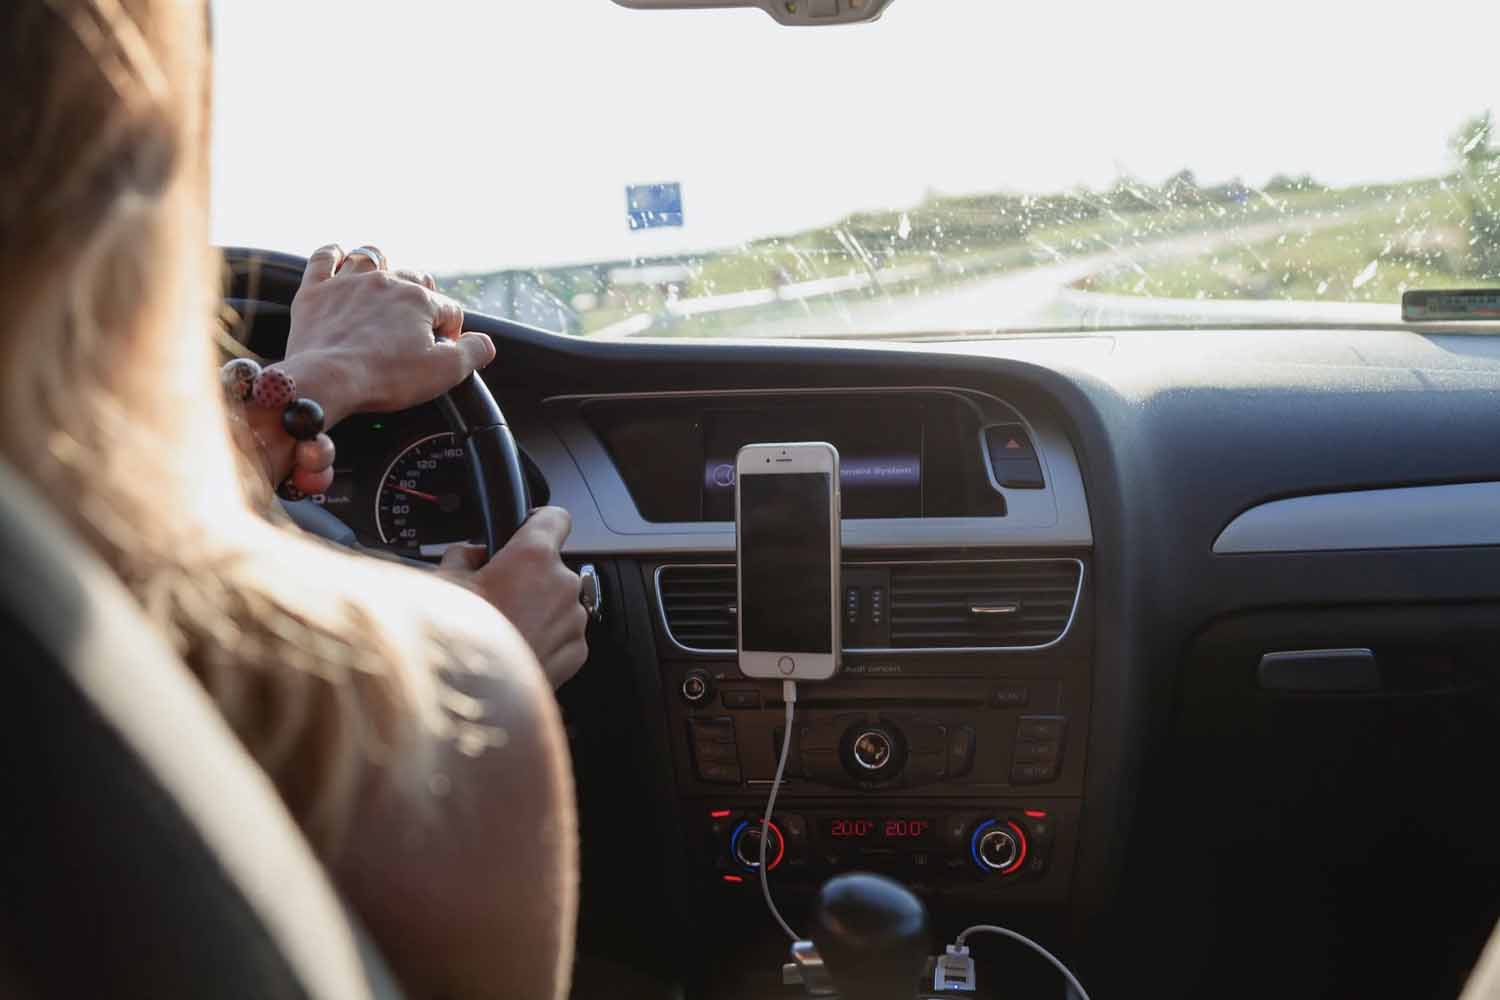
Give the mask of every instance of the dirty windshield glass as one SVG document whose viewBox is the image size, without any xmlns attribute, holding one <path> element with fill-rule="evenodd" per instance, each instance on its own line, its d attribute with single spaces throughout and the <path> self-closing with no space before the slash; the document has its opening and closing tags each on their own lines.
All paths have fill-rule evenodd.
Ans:
<svg viewBox="0 0 1500 1000">
<path fill-rule="evenodd" d="M 1404 290 L 1500 287 L 1500 74 L 1482 42 L 1500 28 L 1500 6 L 1453 0 L 1407 6 L 1278 0 L 1230 9 L 1173 0 L 1104 4 L 896 0 L 878 24 L 826 29 L 781 28 L 761 11 L 630 12 L 606 0 L 338 4 L 300 0 L 216 2 L 215 240 L 304 253 L 326 241 L 379 244 L 397 263 L 429 270 L 467 306 L 578 336 L 861 336 L 1201 324 L 1396 323 Z"/>
</svg>

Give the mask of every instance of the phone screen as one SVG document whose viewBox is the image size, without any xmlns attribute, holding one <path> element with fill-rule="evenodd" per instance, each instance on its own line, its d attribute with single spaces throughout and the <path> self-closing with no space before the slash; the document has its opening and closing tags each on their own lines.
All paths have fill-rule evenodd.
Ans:
<svg viewBox="0 0 1500 1000">
<path fill-rule="evenodd" d="M 741 474 L 738 524 L 741 585 L 739 600 L 743 648 L 750 651 L 832 653 L 831 476 L 827 473 Z"/>
</svg>

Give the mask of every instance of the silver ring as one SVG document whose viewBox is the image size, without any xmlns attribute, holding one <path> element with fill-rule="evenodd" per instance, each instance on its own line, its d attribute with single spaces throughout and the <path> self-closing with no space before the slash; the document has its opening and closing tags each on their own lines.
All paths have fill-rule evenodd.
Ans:
<svg viewBox="0 0 1500 1000">
<path fill-rule="evenodd" d="M 579 568 L 580 586 L 580 602 L 587 612 L 591 621 L 598 622 L 602 619 L 603 609 L 603 593 L 602 582 L 594 565 L 586 562 Z"/>
<path fill-rule="evenodd" d="M 382 271 L 386 269 L 387 263 L 384 256 L 378 248 L 366 245 L 362 245 L 351 250 L 344 259 L 344 264 L 356 256 L 364 256 L 374 264 L 376 269 Z"/>
</svg>

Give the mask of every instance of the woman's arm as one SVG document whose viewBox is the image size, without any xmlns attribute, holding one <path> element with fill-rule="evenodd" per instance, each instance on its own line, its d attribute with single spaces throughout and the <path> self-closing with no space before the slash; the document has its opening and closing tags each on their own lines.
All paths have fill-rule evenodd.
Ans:
<svg viewBox="0 0 1500 1000">
<path fill-rule="evenodd" d="M 321 403 L 329 428 L 353 412 L 389 412 L 430 400 L 494 359 L 494 343 L 483 333 L 462 333 L 463 309 L 434 291 L 431 277 L 404 272 L 405 278 L 379 271 L 363 253 L 345 257 L 335 244 L 313 252 L 294 303 L 286 360 L 279 365 L 297 381 L 298 393 Z M 561 560 L 561 549 L 571 527 L 567 512 L 549 507 L 536 513 L 492 560 L 477 546 L 453 546 L 443 564 L 451 577 L 481 595 L 515 625 L 532 648 L 554 686 L 559 686 L 579 671 L 587 656 L 587 615 L 579 603 L 580 579 Z M 291 468 L 294 442 L 281 428 L 279 412 L 249 407 L 244 415 L 265 447 L 272 484 L 281 482 Z"/>
</svg>

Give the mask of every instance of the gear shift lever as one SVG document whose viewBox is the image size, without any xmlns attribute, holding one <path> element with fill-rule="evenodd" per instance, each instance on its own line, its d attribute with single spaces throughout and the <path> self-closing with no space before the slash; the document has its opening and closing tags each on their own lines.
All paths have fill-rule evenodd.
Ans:
<svg viewBox="0 0 1500 1000">
<path fill-rule="evenodd" d="M 913 1000 L 918 980 L 925 966 L 929 949 L 928 915 L 921 901 L 900 883 L 876 874 L 853 873 L 835 877 L 823 885 L 812 908 L 810 936 L 841 996 L 847 1000 Z"/>
</svg>

